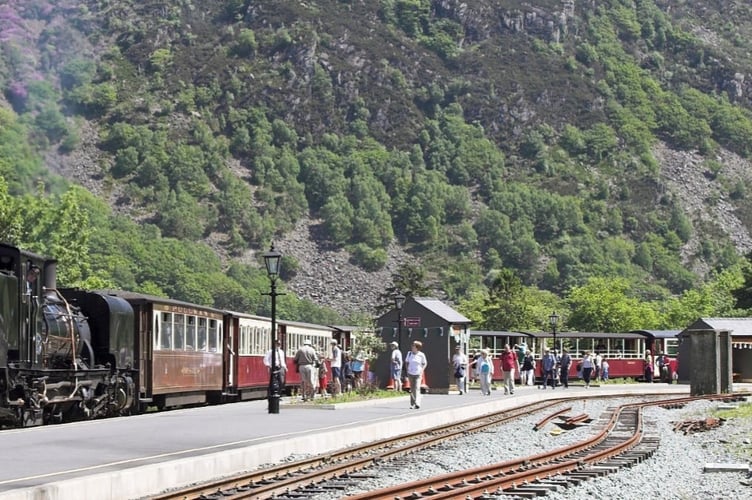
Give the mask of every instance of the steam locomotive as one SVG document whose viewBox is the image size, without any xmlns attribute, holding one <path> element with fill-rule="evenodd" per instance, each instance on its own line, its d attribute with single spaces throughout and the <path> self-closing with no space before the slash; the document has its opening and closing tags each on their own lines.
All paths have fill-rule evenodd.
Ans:
<svg viewBox="0 0 752 500">
<path fill-rule="evenodd" d="M 22 427 L 141 413 L 152 407 L 159 410 L 188 405 L 215 404 L 263 398 L 271 381 L 263 358 L 271 344 L 272 335 L 270 318 L 208 307 L 171 299 L 118 290 L 58 289 L 56 285 L 56 262 L 0 242 L 0 427 Z M 291 395 L 300 385 L 300 375 L 295 371 L 291 355 L 306 341 L 310 341 L 316 350 L 326 355 L 333 339 L 345 350 L 351 343 L 353 331 L 347 327 L 319 325 L 280 319 L 277 323 L 276 337 L 287 354 L 285 361 L 287 369 L 282 392 Z"/>
<path fill-rule="evenodd" d="M 73 306 L 56 288 L 56 261 L 0 243 L 0 425 L 26 426 L 123 414 L 131 409 L 135 392 L 133 351 L 119 345 L 128 335 L 129 322 L 127 305 L 113 299 L 110 315 L 102 320 L 111 322 L 104 336 L 94 333 L 89 322 L 78 307 Z"/>
</svg>

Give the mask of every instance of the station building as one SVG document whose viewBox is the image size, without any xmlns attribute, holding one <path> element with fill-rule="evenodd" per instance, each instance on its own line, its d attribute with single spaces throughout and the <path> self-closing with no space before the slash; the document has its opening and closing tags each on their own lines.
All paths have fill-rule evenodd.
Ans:
<svg viewBox="0 0 752 500">
<path fill-rule="evenodd" d="M 438 394 L 448 394 L 451 385 L 455 384 L 452 367 L 449 361 L 454 353 L 455 346 L 460 345 L 465 352 L 468 339 L 468 329 L 471 321 L 448 305 L 435 298 L 411 297 L 407 296 L 400 310 L 396 307 L 376 319 L 376 331 L 387 346 L 386 350 L 380 353 L 371 369 L 382 388 L 391 386 L 390 371 L 391 342 L 397 342 L 403 358 L 410 351 L 413 341 L 418 340 L 422 342 L 422 350 L 426 355 L 428 363 L 425 373 L 423 388 L 426 392 Z"/>
</svg>

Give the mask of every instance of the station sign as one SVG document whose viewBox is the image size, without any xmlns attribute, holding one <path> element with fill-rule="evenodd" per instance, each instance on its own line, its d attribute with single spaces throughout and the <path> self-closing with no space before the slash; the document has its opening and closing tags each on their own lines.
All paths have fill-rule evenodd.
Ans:
<svg viewBox="0 0 752 500">
<path fill-rule="evenodd" d="M 403 320 L 404 326 L 409 327 L 416 327 L 420 326 L 421 322 L 421 318 L 419 317 L 405 317 Z"/>
</svg>

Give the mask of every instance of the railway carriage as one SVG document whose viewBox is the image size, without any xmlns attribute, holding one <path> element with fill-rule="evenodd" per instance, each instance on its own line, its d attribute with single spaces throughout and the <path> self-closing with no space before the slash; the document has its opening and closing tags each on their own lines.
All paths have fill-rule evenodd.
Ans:
<svg viewBox="0 0 752 500">
<path fill-rule="evenodd" d="M 108 313 L 106 298 L 120 298 L 132 307 L 133 327 L 132 333 L 124 337 L 124 341 L 131 343 L 135 352 L 137 369 L 138 405 L 142 411 L 148 406 L 155 406 L 160 409 L 184 405 L 221 402 L 224 389 L 224 316 L 222 311 L 185 302 L 138 293 L 115 290 L 88 291 L 78 290 L 63 290 L 64 294 L 81 307 L 87 317 L 96 318 Z"/>
<path fill-rule="evenodd" d="M 271 347 L 271 318 L 234 312 L 227 312 L 225 318 L 232 347 L 228 363 L 235 375 L 230 378 L 228 392 L 235 392 L 240 399 L 257 399 L 266 395 L 269 385 L 269 373 L 262 360 Z M 287 373 L 284 382 L 283 393 L 292 394 L 300 385 L 300 376 L 295 369 L 293 358 L 305 339 L 310 339 L 315 350 L 326 355 L 329 353 L 330 343 L 334 336 L 334 328 L 326 326 L 285 320 L 277 320 L 277 337 L 286 356 Z"/>
<path fill-rule="evenodd" d="M 488 351 L 494 365 L 494 370 L 493 381 L 499 381 L 503 380 L 503 374 L 500 364 L 500 357 L 505 345 L 510 345 L 510 347 L 517 347 L 523 344 L 529 348 L 531 339 L 533 338 L 531 334 L 520 332 L 479 330 L 470 330 L 468 343 L 469 353 L 471 357 L 471 363 L 474 354 L 483 349 Z"/>
<path fill-rule="evenodd" d="M 569 373 L 570 377 L 577 377 L 577 365 L 582 358 L 583 352 L 588 351 L 594 356 L 599 353 L 609 364 L 609 378 L 630 378 L 639 379 L 643 377 L 645 348 L 649 343 L 645 336 L 637 333 L 568 332 L 556 333 L 556 353 L 561 354 L 563 348 L 567 348 L 572 359 L 572 363 Z M 531 333 L 531 343 L 539 359 L 542 354 L 543 345 L 553 347 L 553 333 Z M 536 375 L 541 377 L 540 368 L 540 363 L 537 364 Z"/>
<path fill-rule="evenodd" d="M 646 349 L 653 344 L 653 339 L 645 333 L 630 332 L 624 333 L 577 332 L 556 333 L 556 352 L 561 353 L 563 348 L 567 348 L 573 361 L 570 370 L 570 377 L 577 378 L 577 365 L 586 349 L 594 354 L 598 353 L 609 362 L 609 378 L 642 378 L 644 365 L 643 361 Z M 494 381 L 503 380 L 499 357 L 505 344 L 518 349 L 523 343 L 526 349 L 532 351 L 536 358 L 536 376 L 541 378 L 540 361 L 544 347 L 554 347 L 553 332 L 542 332 L 470 331 L 469 348 L 473 351 L 482 348 L 488 349 L 494 361 Z"/>
</svg>

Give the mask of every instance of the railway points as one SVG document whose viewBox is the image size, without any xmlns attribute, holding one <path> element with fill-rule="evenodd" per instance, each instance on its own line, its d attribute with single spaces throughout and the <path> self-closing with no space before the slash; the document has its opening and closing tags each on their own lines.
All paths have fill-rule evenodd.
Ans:
<svg viewBox="0 0 752 500">
<path fill-rule="evenodd" d="M 354 403 L 336 406 L 335 411 L 316 411 L 308 407 L 283 403 L 281 414 L 267 415 L 265 400 L 228 405 L 209 406 L 128 417 L 0 432 L 0 446 L 15 451 L 0 458 L 0 500 L 62 500 L 88 498 L 119 500 L 145 498 L 169 488 L 184 486 L 277 463 L 295 456 L 335 451 L 363 441 L 396 436 L 442 423 L 450 423 L 484 413 L 507 409 L 546 399 L 565 398 L 577 400 L 594 395 L 687 395 L 690 386 L 659 384 L 609 384 L 594 391 L 576 387 L 559 391 L 540 391 L 533 387 L 521 387 L 514 396 L 505 396 L 499 391 L 484 399 L 477 390 L 461 396 L 457 394 L 426 394 L 420 411 L 410 410 L 404 398 L 391 398 L 365 403 Z"/>
</svg>

